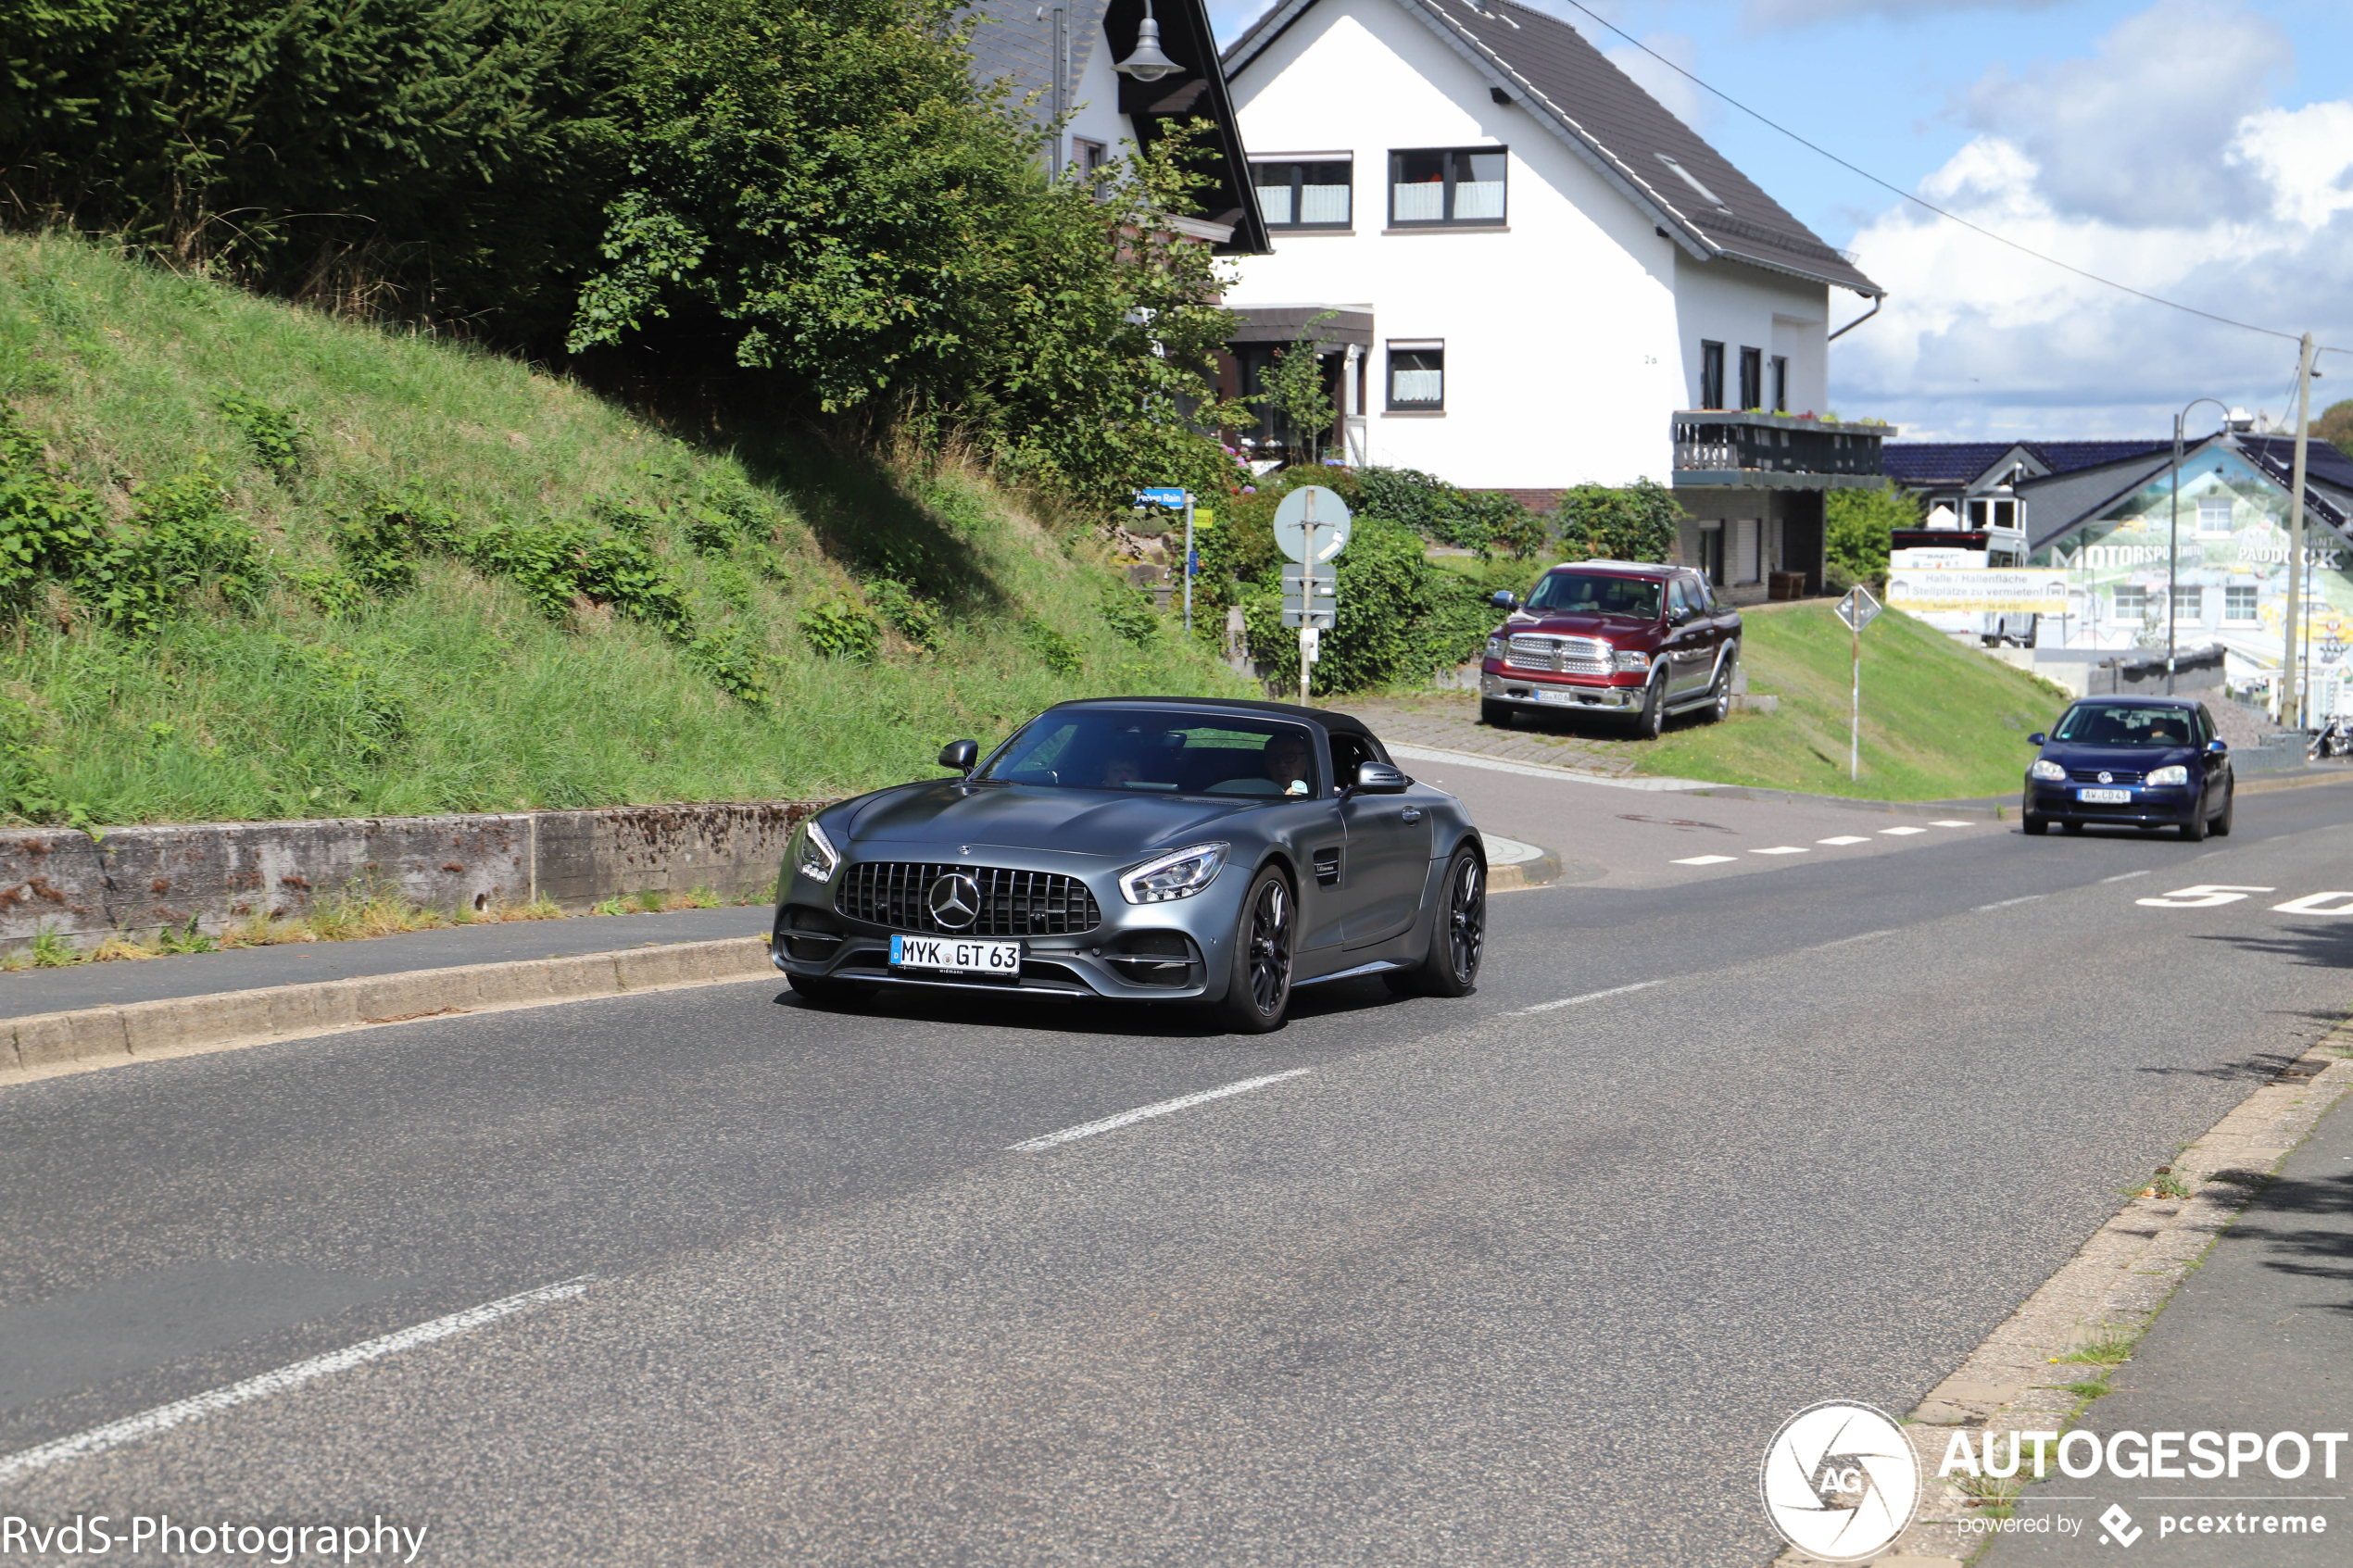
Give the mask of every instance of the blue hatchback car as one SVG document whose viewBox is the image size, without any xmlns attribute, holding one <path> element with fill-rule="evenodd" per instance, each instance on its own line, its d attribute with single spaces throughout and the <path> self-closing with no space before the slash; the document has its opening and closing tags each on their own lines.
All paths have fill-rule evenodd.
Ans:
<svg viewBox="0 0 2353 1568">
<path fill-rule="evenodd" d="M 2042 750 L 2027 771 L 2022 804 L 2024 832 L 2043 835 L 2055 822 L 2072 834 L 2096 823 L 2130 826 L 2147 832 L 2172 825 L 2192 842 L 2231 833 L 2234 783 L 2226 743 L 2220 739 L 2210 713 L 2195 698 L 2118 696 L 2084 698 L 2069 707 L 2051 734 L 2028 737 Z"/>
</svg>

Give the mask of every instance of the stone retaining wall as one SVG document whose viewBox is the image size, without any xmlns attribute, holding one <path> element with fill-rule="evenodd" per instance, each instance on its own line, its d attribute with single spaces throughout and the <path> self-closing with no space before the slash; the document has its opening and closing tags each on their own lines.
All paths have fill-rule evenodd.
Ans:
<svg viewBox="0 0 2353 1568">
<path fill-rule="evenodd" d="M 141 937 L 195 922 L 213 935 L 251 915 L 299 918 L 323 899 L 384 891 L 422 907 L 474 911 L 546 897 L 571 913 L 618 895 L 707 888 L 726 898 L 769 893 L 793 827 L 822 801 L 643 807 L 499 814 L 145 826 L 107 830 L 102 839 L 62 827 L 0 831 L 0 952 L 22 947 L 45 929 L 85 947 L 117 933 Z"/>
</svg>

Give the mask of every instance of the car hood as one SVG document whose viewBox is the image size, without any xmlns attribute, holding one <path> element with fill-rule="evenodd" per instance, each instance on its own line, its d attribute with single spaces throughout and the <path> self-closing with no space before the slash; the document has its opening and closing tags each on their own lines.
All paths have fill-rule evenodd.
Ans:
<svg viewBox="0 0 2353 1568">
<path fill-rule="evenodd" d="M 1195 797 L 1143 797 L 1087 789 L 988 784 L 967 787 L 953 780 L 912 785 L 877 795 L 856 812 L 849 832 L 855 845 L 943 842 L 1061 852 L 1118 859 L 1133 859 L 1159 847 L 1179 846 L 1236 813 L 1266 803 L 1251 799 L 1212 800 Z"/>
<path fill-rule="evenodd" d="M 2201 751 L 2196 746 L 2097 746 L 2058 743 L 2045 746 L 2042 757 L 2068 768 L 2146 772 L 2164 766 L 2199 761 Z"/>
<path fill-rule="evenodd" d="M 1659 626 L 1655 621 L 1635 617 L 1611 614 L 1547 612 L 1535 616 L 1515 615 L 1505 625 L 1503 634 L 1564 634 L 1610 637 L 1616 639 L 1655 633 Z"/>
</svg>

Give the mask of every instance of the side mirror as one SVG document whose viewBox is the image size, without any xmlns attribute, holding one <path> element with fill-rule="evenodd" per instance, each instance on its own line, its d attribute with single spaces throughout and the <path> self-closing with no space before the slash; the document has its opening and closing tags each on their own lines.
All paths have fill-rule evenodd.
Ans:
<svg viewBox="0 0 2353 1568">
<path fill-rule="evenodd" d="M 2026 738 L 2028 744 L 2040 747 L 2047 745 L 2047 736 L 2043 733 L 2038 732 L 2029 734 Z"/>
<path fill-rule="evenodd" d="M 1353 790 L 1357 793 L 1373 794 L 1390 794 L 1402 793 L 1407 789 L 1410 782 L 1401 771 L 1390 765 L 1374 761 L 1368 761 L 1360 765 Z"/>
<path fill-rule="evenodd" d="M 1521 608 L 1521 601 L 1516 595 L 1507 591 L 1499 591 L 1491 596 L 1491 603 L 1506 612 L 1515 611 Z"/>
<path fill-rule="evenodd" d="M 2210 740 L 2205 749 L 2208 756 L 2221 756 L 2227 754 L 2229 747 L 2225 741 L 2218 737 Z"/>
<path fill-rule="evenodd" d="M 937 757 L 937 764 L 968 776 L 976 764 L 978 754 L 976 741 L 970 739 L 959 739 L 943 747 Z"/>
</svg>

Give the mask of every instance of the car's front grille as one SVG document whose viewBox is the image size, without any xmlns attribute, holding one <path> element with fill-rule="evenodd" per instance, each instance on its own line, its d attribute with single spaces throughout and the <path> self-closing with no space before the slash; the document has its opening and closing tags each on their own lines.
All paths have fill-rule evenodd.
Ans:
<svg viewBox="0 0 2353 1568">
<path fill-rule="evenodd" d="M 878 861 L 846 866 L 835 909 L 848 919 L 905 932 L 998 938 L 1067 935 L 1091 931 L 1101 922 L 1099 908 L 1086 884 L 1076 876 L 964 864 Z M 929 894 L 938 879 L 958 874 L 971 878 L 977 892 L 977 915 L 968 926 L 951 926 L 941 922 L 932 912 Z"/>
<path fill-rule="evenodd" d="M 1507 643 L 1507 663 L 1517 668 L 1563 673 L 1606 674 L 1611 671 L 1609 646 L 1595 638 L 1520 634 L 1512 636 Z"/>
<path fill-rule="evenodd" d="M 2122 770 L 2070 769 L 2068 774 L 2073 783 L 2097 785 L 2104 783 L 2123 786 L 2133 786 L 2142 784 L 2145 774 L 2139 771 Z"/>
</svg>

